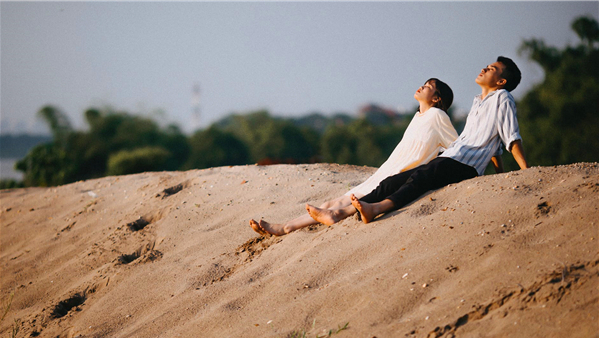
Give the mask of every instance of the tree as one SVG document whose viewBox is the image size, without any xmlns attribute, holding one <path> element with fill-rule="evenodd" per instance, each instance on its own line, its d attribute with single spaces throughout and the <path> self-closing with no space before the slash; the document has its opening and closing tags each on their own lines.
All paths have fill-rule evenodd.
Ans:
<svg viewBox="0 0 599 338">
<path fill-rule="evenodd" d="M 34 147 L 25 158 L 19 161 L 15 165 L 16 169 L 24 172 L 24 184 L 27 186 L 53 186 L 63 184 L 69 181 L 68 179 L 72 174 L 74 170 L 73 162 L 69 158 L 68 153 L 62 148 L 53 143 L 48 143 Z"/>
<path fill-rule="evenodd" d="M 365 119 L 359 119 L 345 126 L 333 126 L 328 129 L 322 137 L 321 146 L 321 150 L 324 161 L 345 164 L 380 166 L 388 157 L 401 139 L 409 121 L 393 126 L 375 126 L 371 124 Z"/>
<path fill-rule="evenodd" d="M 66 183 L 75 170 L 75 164 L 70 159 L 68 149 L 68 140 L 73 131 L 68 117 L 57 108 L 52 106 L 44 106 L 38 112 L 38 116 L 48 124 L 53 136 L 52 142 L 41 144 L 36 146 L 21 160 L 15 164 L 15 169 L 19 170 L 24 172 L 24 184 L 28 186 L 51 186 Z"/>
<path fill-rule="evenodd" d="M 190 154 L 183 168 L 190 169 L 196 168 L 200 169 L 219 166 L 247 164 L 249 160 L 249 153 L 245 144 L 231 133 L 225 132 L 213 125 L 206 130 L 195 132 L 189 139 Z"/>
<path fill-rule="evenodd" d="M 166 169 L 167 161 L 171 154 L 170 152 L 162 147 L 156 146 L 152 147 L 142 147 L 131 150 L 122 150 L 113 154 L 111 154 L 108 160 L 106 175 L 123 175 L 151 171 L 160 171 Z"/>
<path fill-rule="evenodd" d="M 168 170 L 179 170 L 189 155 L 189 146 L 186 138 L 177 127 L 172 125 L 162 130 L 153 120 L 107 109 L 103 111 L 94 108 L 86 110 L 84 115 L 89 126 L 89 131 L 73 131 L 66 115 L 54 107 L 46 106 L 41 109 L 39 114 L 48 124 L 53 134 L 52 142 L 34 148 L 15 166 L 25 173 L 24 184 L 37 186 L 58 185 L 86 179 L 101 177 L 107 174 L 125 174 L 143 171 Z"/>
<path fill-rule="evenodd" d="M 166 170 L 178 170 L 182 168 L 190 155 L 190 148 L 187 136 L 184 135 L 178 126 L 172 124 L 160 133 L 158 143 L 166 149 L 168 149 L 171 154 L 166 163 Z"/>
<path fill-rule="evenodd" d="M 66 140 L 66 138 L 72 130 L 70 121 L 66 115 L 59 109 L 53 106 L 48 105 L 41 108 L 38 112 L 38 117 L 41 117 L 48 125 L 53 136 L 55 143 L 59 144 L 63 144 Z"/>
<path fill-rule="evenodd" d="M 573 21 L 572 28 L 581 40 L 577 46 L 568 46 L 561 50 L 555 47 L 548 46 L 540 39 L 524 40 L 519 53 L 525 54 L 543 68 L 545 75 L 543 82 L 533 87 L 518 103 L 518 113 L 521 131 L 529 163 L 533 165 L 554 165 L 585 161 L 596 161 L 599 150 L 599 89 L 599 53 L 598 45 L 599 39 L 599 27 L 597 21 L 588 17 L 580 17 Z M 509 156 L 505 166 L 514 169 L 518 167 Z"/>
<path fill-rule="evenodd" d="M 306 128 L 297 128 L 292 122 L 285 120 L 271 117 L 267 111 L 263 110 L 244 115 L 233 115 L 224 122 L 220 124 L 225 130 L 233 134 L 244 143 L 247 145 L 250 155 L 250 160 L 255 163 L 267 160 L 271 162 L 299 163 L 308 162 L 317 155 L 318 134 Z"/>
</svg>

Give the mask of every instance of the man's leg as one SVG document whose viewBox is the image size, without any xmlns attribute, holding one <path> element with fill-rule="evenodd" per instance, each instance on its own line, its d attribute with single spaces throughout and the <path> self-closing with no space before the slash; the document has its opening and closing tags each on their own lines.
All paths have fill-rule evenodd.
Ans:
<svg viewBox="0 0 599 338">
<path fill-rule="evenodd" d="M 428 191 L 441 188 L 450 184 L 457 183 L 467 179 L 473 178 L 478 175 L 477 171 L 472 167 L 461 163 L 450 158 L 444 158 L 440 157 L 435 159 L 428 164 L 415 171 L 401 187 L 386 198 L 393 202 L 394 206 L 394 210 L 398 209 L 410 203 Z"/>
<path fill-rule="evenodd" d="M 372 203 L 381 201 L 394 192 L 403 184 L 408 180 L 410 176 L 417 168 L 416 168 L 388 177 L 382 181 L 377 188 L 367 195 L 361 198 L 360 200 L 365 200 Z M 318 222 L 328 225 L 331 225 L 340 221 L 356 213 L 357 212 L 356 208 L 352 205 L 335 209 L 328 209 L 318 208 L 308 204 L 306 204 L 306 209 L 311 217 Z"/>
<path fill-rule="evenodd" d="M 381 202 L 371 203 L 364 202 L 352 195 L 352 204 L 355 209 L 360 213 L 360 217 L 363 223 L 368 223 L 372 221 L 378 215 L 394 209 L 394 203 L 389 199 L 385 199 Z"/>
<path fill-rule="evenodd" d="M 440 188 L 449 184 L 456 183 L 466 179 L 474 178 L 478 175 L 474 168 L 448 158 L 437 158 L 426 165 L 413 172 L 407 181 L 395 192 L 386 198 L 379 202 L 369 203 L 363 199 L 352 199 L 352 205 L 360 212 L 362 221 L 365 223 L 372 221 L 379 214 L 399 209 L 416 199 L 427 191 Z"/>
<path fill-rule="evenodd" d="M 381 181 L 377 187 L 373 191 L 361 198 L 359 198 L 360 201 L 364 201 L 368 203 L 372 203 L 379 202 L 383 200 L 398 190 L 401 186 L 407 182 L 407 181 L 416 170 L 424 166 L 419 166 L 419 167 L 390 176 Z"/>
</svg>

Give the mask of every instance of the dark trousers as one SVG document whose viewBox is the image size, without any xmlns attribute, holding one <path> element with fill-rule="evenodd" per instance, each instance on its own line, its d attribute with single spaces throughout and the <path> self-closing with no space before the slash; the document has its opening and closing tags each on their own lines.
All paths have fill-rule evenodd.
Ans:
<svg viewBox="0 0 599 338">
<path fill-rule="evenodd" d="M 428 191 L 440 188 L 453 183 L 457 183 L 464 180 L 476 177 L 478 173 L 473 167 L 463 164 L 450 158 L 438 157 L 427 164 L 415 168 L 389 177 L 382 181 L 375 190 L 359 200 L 369 203 L 375 203 L 388 199 L 392 201 L 396 210 L 410 203 Z"/>
</svg>

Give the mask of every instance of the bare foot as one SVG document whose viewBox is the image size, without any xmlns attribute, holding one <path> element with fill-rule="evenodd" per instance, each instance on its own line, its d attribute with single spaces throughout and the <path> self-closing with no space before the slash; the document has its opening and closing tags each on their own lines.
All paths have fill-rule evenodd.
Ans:
<svg viewBox="0 0 599 338">
<path fill-rule="evenodd" d="M 284 228 L 285 228 L 284 224 L 272 224 L 263 220 L 260 220 L 258 224 L 261 229 L 267 233 L 273 235 L 278 236 L 282 236 L 287 234 L 287 233 Z"/>
<path fill-rule="evenodd" d="M 351 198 L 352 204 L 359 212 L 363 223 L 368 223 L 372 221 L 377 215 L 375 213 L 371 204 L 364 202 L 362 202 L 356 197 L 353 194 L 349 197 Z"/>
<path fill-rule="evenodd" d="M 327 225 L 331 225 L 336 223 L 342 219 L 334 210 L 324 209 L 318 208 L 308 204 L 306 204 L 306 209 L 312 218 L 318 222 Z"/>
<path fill-rule="evenodd" d="M 257 222 L 253 219 L 252 218 L 249 222 L 252 229 L 256 232 L 263 236 L 267 235 L 267 232 L 263 229 L 260 226 L 258 222 Z"/>
<path fill-rule="evenodd" d="M 266 236 L 270 234 L 271 235 L 281 236 L 287 234 L 284 228 L 284 224 L 271 224 L 263 220 L 257 222 L 251 218 L 250 225 L 252 229 L 261 235 Z"/>
</svg>

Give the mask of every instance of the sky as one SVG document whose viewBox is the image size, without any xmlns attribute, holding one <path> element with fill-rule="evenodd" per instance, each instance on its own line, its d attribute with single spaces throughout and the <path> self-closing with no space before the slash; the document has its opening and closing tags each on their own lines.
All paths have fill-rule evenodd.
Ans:
<svg viewBox="0 0 599 338">
<path fill-rule="evenodd" d="M 232 113 L 242 114 L 266 108 L 274 116 L 295 117 L 315 112 L 330 115 L 340 112 L 354 114 L 364 105 L 369 103 L 408 112 L 415 108 L 414 92 L 427 78 L 436 77 L 448 83 L 454 91 L 454 106 L 459 113 L 466 113 L 480 88 L 474 81 L 481 69 L 501 55 L 512 58 L 522 70 L 523 80 L 513 93 L 517 100 L 544 77 L 541 68 L 517 52 L 524 39 L 538 38 L 558 48 L 577 44 L 579 40 L 570 27 L 574 18 L 583 15 L 599 18 L 599 1 L 573 2 L 394 2 L 11 2 L 1 1 L 0 6 L 0 133 L 48 133 L 48 129 L 35 115 L 45 105 L 56 106 L 68 115 L 75 128 L 86 129 L 83 112 L 91 107 L 106 108 L 152 117 L 163 125 L 175 123 L 188 133 L 208 125 Z M 195 106 L 200 112 L 199 123 L 191 118 Z M 195 85 L 199 85 L 199 96 L 192 94 Z"/>
</svg>

